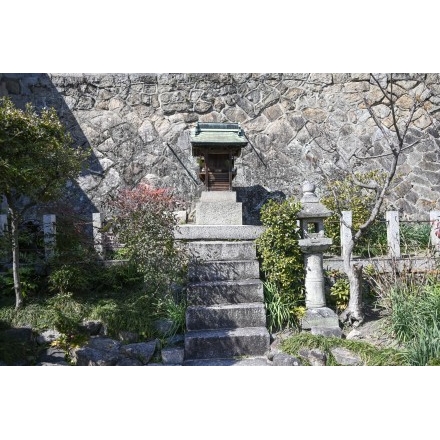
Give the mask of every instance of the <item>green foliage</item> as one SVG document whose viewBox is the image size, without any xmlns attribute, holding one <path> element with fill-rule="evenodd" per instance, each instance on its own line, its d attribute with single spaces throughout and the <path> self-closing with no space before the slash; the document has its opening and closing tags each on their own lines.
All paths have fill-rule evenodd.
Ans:
<svg viewBox="0 0 440 440">
<path fill-rule="evenodd" d="M 89 151 L 72 148 L 72 139 L 59 119 L 55 109 L 43 109 L 39 114 L 29 103 L 24 110 L 16 108 L 9 98 L 4 97 L 0 99 L 0 193 L 12 198 L 16 201 L 18 197 L 25 196 L 33 202 L 43 202 L 51 200 L 57 196 L 67 180 L 76 177 L 80 171 L 83 162 L 89 155 Z"/>
<path fill-rule="evenodd" d="M 303 256 L 298 244 L 298 239 L 300 238 L 299 229 L 297 222 L 297 214 L 301 209 L 301 203 L 291 198 L 281 202 L 270 199 L 261 210 L 261 221 L 265 229 L 256 242 L 258 252 L 264 279 L 275 285 L 281 295 L 288 295 L 293 303 L 299 298 L 303 298 L 304 273 Z"/>
<path fill-rule="evenodd" d="M 389 274 L 370 273 L 369 275 L 374 281 L 369 280 L 376 292 L 378 303 L 387 315 L 387 328 L 391 335 L 404 347 L 406 360 L 409 365 L 428 365 L 440 357 L 440 282 L 437 273 L 421 274 L 408 270 Z"/>
<path fill-rule="evenodd" d="M 19 272 L 21 280 L 21 284 L 22 294 L 24 298 L 34 295 L 40 294 L 45 291 L 47 285 L 45 276 L 37 271 L 34 266 L 19 267 Z M 14 295 L 14 286 L 12 269 L 9 269 L 0 275 L 0 292 L 5 295 Z"/>
<path fill-rule="evenodd" d="M 267 325 L 268 329 L 271 333 L 285 329 L 293 328 L 298 329 L 300 328 L 300 319 L 305 309 L 301 305 L 301 301 L 298 299 L 293 299 L 291 295 L 283 295 L 279 290 L 276 283 L 268 281 L 264 282 L 264 301 L 266 309 L 267 321 Z"/>
<path fill-rule="evenodd" d="M 348 305 L 350 293 L 349 282 L 347 276 L 343 273 L 337 270 L 332 271 L 327 271 L 326 276 L 331 285 L 329 290 L 329 294 L 326 299 L 329 306 L 334 308 L 337 313 L 341 312 L 346 309 Z"/>
<path fill-rule="evenodd" d="M 133 189 L 123 189 L 107 202 L 113 218 L 108 222 L 118 239 L 124 246 L 124 250 L 129 260 L 144 277 L 145 282 L 148 286 L 167 292 L 172 282 L 184 277 L 186 260 L 183 250 L 178 247 L 174 239 L 174 229 L 177 223 L 173 210 L 176 202 L 166 189 L 156 189 L 142 183 Z"/>
<path fill-rule="evenodd" d="M 416 253 L 424 251 L 429 250 L 430 246 L 430 242 L 431 226 L 428 224 L 414 224 L 402 222 L 399 224 L 400 232 L 400 238 L 401 252 L 407 254 Z"/>
<path fill-rule="evenodd" d="M 303 332 L 286 339 L 281 346 L 282 350 L 288 354 L 299 357 L 298 351 L 302 348 L 313 349 L 318 349 L 324 352 L 327 356 L 327 365 L 332 366 L 338 365 L 335 359 L 331 353 L 331 349 L 338 347 L 345 348 L 360 356 L 365 366 L 393 366 L 406 365 L 403 353 L 393 348 L 388 348 L 380 349 L 366 342 L 342 339 L 334 337 L 327 337 L 320 335 L 312 335 L 311 333 Z"/>
<path fill-rule="evenodd" d="M 69 179 L 76 178 L 80 171 L 83 163 L 90 154 L 88 150 L 77 148 L 72 148 L 72 138 L 59 119 L 55 109 L 44 109 L 38 114 L 31 104 L 27 104 L 25 110 L 17 109 L 9 98 L 3 96 L 0 100 L 0 194 L 4 195 L 7 200 L 11 226 L 10 247 L 14 264 L 14 270 L 19 267 L 20 261 L 19 225 L 26 211 L 33 206 L 39 203 L 45 203 L 55 199 L 60 195 Z M 20 308 L 23 303 L 23 296 L 17 270 L 14 275 L 17 280 L 15 287 L 16 301 L 16 308 Z"/>
<path fill-rule="evenodd" d="M 49 299 L 47 303 L 53 315 L 53 322 L 54 328 L 64 335 L 73 335 L 79 333 L 80 325 L 87 314 L 87 309 L 83 304 L 75 300 L 71 293 L 60 293 Z"/>
<path fill-rule="evenodd" d="M 61 267 L 52 271 L 48 278 L 49 288 L 52 292 L 57 292 L 62 295 L 81 292 L 88 287 L 87 275 L 89 272 L 78 267 L 74 267 L 70 265 L 62 265 Z"/>
<path fill-rule="evenodd" d="M 335 179 L 327 182 L 324 191 L 325 195 L 321 198 L 321 202 L 329 209 L 333 212 L 333 215 L 324 220 L 324 224 L 327 236 L 333 239 L 333 243 L 330 251 L 336 254 L 340 254 L 340 220 L 339 213 L 342 211 L 351 211 L 353 227 L 352 230 L 356 232 L 363 223 L 370 217 L 373 206 L 375 202 L 375 192 L 366 190 L 355 184 L 352 176 L 348 176 L 339 180 Z M 384 213 L 380 212 L 378 218 L 374 221 L 370 227 L 356 244 L 354 252 L 362 256 L 372 256 L 385 253 L 387 252 L 386 230 L 386 224 L 382 222 Z M 355 178 L 364 183 L 375 181 L 382 185 L 386 176 L 381 172 L 376 170 L 362 173 L 355 173 Z"/>
</svg>

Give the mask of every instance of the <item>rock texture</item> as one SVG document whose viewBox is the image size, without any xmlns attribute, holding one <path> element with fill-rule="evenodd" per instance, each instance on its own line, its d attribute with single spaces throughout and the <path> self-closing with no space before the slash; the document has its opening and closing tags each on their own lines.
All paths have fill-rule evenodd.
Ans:
<svg viewBox="0 0 440 440">
<path fill-rule="evenodd" d="M 390 112 L 381 96 L 379 88 L 369 74 L 330 73 L 194 74 L 0 74 L 0 95 L 10 96 L 19 106 L 30 100 L 38 107 L 55 106 L 78 145 L 90 145 L 94 151 L 88 169 L 69 187 L 78 210 L 103 210 L 102 202 L 106 195 L 118 188 L 133 185 L 141 181 L 172 188 L 182 198 L 182 209 L 188 209 L 200 194 L 201 186 L 196 183 L 196 160 L 192 157 L 188 135 L 195 122 L 240 122 L 250 142 L 236 163 L 238 171 L 234 184 L 237 191 L 237 201 L 243 203 L 244 223 L 258 222 L 258 211 L 264 199 L 281 194 L 296 196 L 305 177 L 318 183 L 321 177 L 313 165 L 323 154 L 312 141 L 322 123 L 327 132 L 346 152 L 363 143 L 369 146 L 379 161 L 383 161 L 384 138 L 365 107 L 364 98 L 373 105 L 376 112 L 387 124 L 391 123 Z M 395 74 L 398 114 L 406 116 L 414 96 L 424 100 L 424 107 L 417 111 L 409 140 L 422 140 L 404 155 L 390 199 L 402 214 L 409 218 L 427 219 L 427 211 L 439 208 L 440 176 L 438 172 L 440 113 L 440 73 L 420 74 Z M 382 86 L 387 86 L 386 74 L 375 74 Z"/>
</svg>

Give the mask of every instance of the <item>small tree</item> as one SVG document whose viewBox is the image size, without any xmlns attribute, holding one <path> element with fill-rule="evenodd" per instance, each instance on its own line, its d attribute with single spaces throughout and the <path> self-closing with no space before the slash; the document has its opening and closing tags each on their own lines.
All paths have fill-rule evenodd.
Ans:
<svg viewBox="0 0 440 440">
<path fill-rule="evenodd" d="M 167 189 L 156 189 L 146 184 L 141 184 L 132 189 L 122 189 L 107 202 L 112 217 L 109 222 L 119 241 L 124 245 L 124 249 L 129 259 L 144 276 L 145 282 L 151 287 L 160 291 L 167 288 L 172 282 L 177 280 L 181 274 L 185 261 L 183 252 L 176 244 L 174 237 L 174 229 L 178 222 L 173 211 L 176 202 Z"/>
<path fill-rule="evenodd" d="M 383 139 L 382 151 L 377 152 L 372 142 L 366 141 L 350 148 L 343 148 L 321 127 L 314 126 L 315 134 L 311 137 L 322 151 L 333 159 L 325 165 L 318 167 L 326 179 L 333 179 L 337 175 L 339 180 L 348 179 L 356 186 L 369 195 L 371 202 L 367 217 L 360 224 L 352 225 L 344 225 L 351 229 L 351 239 L 343 250 L 344 270 L 348 277 L 350 288 L 350 295 L 348 307 L 340 314 L 340 321 L 352 324 L 359 325 L 364 319 L 361 284 L 363 266 L 352 261 L 352 255 L 354 247 L 374 223 L 380 213 L 386 197 L 391 188 L 404 152 L 410 149 L 421 141 L 410 129 L 413 125 L 417 110 L 421 108 L 423 103 L 419 96 L 406 96 L 404 108 L 400 108 L 397 102 L 400 97 L 394 89 L 393 74 L 387 75 L 386 86 L 372 74 L 371 78 L 378 87 L 377 99 L 373 102 L 364 97 L 362 106 L 368 111 Z M 367 180 L 360 178 L 359 172 L 368 168 L 373 160 L 378 175 Z M 387 106 L 389 110 L 389 116 L 381 118 L 375 110 L 376 105 Z M 341 221 L 343 221 L 337 192 L 333 194 Z"/>
<path fill-rule="evenodd" d="M 71 137 L 59 119 L 54 108 L 44 109 L 38 114 L 30 103 L 24 110 L 16 108 L 9 98 L 1 98 L 0 103 L 0 194 L 4 195 L 7 201 L 11 227 L 10 235 L 12 254 L 12 264 L 16 302 L 16 309 L 21 308 L 23 301 L 19 272 L 19 225 L 29 209 L 40 203 L 48 202 L 57 198 L 60 194 L 67 180 L 76 178 L 81 169 L 81 165 L 88 155 L 88 151 L 73 148 Z"/>
</svg>

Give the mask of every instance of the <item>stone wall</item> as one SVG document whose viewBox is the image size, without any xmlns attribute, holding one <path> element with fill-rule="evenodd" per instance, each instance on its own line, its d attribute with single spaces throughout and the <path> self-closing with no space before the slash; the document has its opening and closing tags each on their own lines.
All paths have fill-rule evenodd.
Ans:
<svg viewBox="0 0 440 440">
<path fill-rule="evenodd" d="M 124 186 L 131 186 L 142 181 L 173 188 L 189 208 L 200 193 L 201 186 L 196 177 L 196 161 L 191 156 L 189 132 L 196 122 L 240 122 L 250 142 L 237 162 L 238 172 L 233 184 L 237 187 L 238 200 L 244 202 L 245 216 L 252 224 L 262 203 L 268 197 L 300 194 L 302 182 L 307 178 L 319 184 L 321 176 L 315 167 L 316 161 L 325 155 L 312 139 L 317 126 L 324 124 L 327 133 L 346 151 L 362 143 L 372 146 L 379 162 L 387 159 L 380 157 L 385 140 L 365 107 L 364 97 L 374 104 L 375 111 L 389 125 L 391 112 L 381 99 L 380 90 L 369 74 L 150 74 L 68 74 L 0 74 L 0 95 L 9 95 L 19 106 L 30 100 L 38 107 L 55 106 L 78 144 L 91 145 L 94 153 L 88 168 L 70 188 L 77 195 L 75 203 L 79 209 L 100 210 L 105 196 Z M 440 115 L 440 74 L 397 74 L 394 90 L 398 97 L 398 111 L 404 115 L 412 101 L 409 97 L 417 95 L 425 104 L 416 114 L 410 139 L 420 139 L 420 143 L 404 154 L 394 188 L 389 199 L 404 217 L 428 219 L 428 211 L 440 208 L 439 137 Z M 382 86 L 387 85 L 387 75 L 377 74 Z M 366 162 L 360 165 L 367 167 L 376 166 Z"/>
</svg>

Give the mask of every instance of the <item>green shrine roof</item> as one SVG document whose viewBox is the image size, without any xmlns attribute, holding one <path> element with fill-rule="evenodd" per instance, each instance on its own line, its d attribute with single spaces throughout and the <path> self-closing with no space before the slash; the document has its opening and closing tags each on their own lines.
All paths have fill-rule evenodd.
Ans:
<svg viewBox="0 0 440 440">
<path fill-rule="evenodd" d="M 196 127 L 191 132 L 190 137 L 190 141 L 193 146 L 207 146 L 216 145 L 242 147 L 246 146 L 248 142 L 239 123 L 197 123 Z"/>
</svg>

